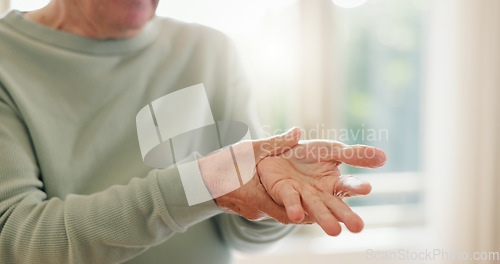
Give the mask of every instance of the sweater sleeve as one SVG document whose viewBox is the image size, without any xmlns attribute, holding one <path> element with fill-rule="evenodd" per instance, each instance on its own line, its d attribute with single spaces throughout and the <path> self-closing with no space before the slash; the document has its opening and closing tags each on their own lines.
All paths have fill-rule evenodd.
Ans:
<svg viewBox="0 0 500 264">
<path fill-rule="evenodd" d="M 40 172 L 27 129 L 16 111 L 0 98 L 0 263 L 118 263 L 132 258 L 151 246 L 166 240 L 175 233 L 185 231 L 189 226 L 222 212 L 212 200 L 196 206 L 188 206 L 178 173 L 176 169 L 153 170 L 147 175 L 139 175 L 126 185 L 111 187 L 104 191 L 88 195 L 69 195 L 64 200 L 54 197 L 49 199 L 44 191 L 43 176 Z"/>
<path fill-rule="evenodd" d="M 276 242 L 289 234 L 294 230 L 293 226 L 286 226 L 272 219 L 259 221 L 250 221 L 236 215 L 222 214 L 215 217 L 215 220 L 218 225 L 223 238 L 231 247 L 239 251 L 247 253 L 255 253 L 264 250 Z"/>
</svg>

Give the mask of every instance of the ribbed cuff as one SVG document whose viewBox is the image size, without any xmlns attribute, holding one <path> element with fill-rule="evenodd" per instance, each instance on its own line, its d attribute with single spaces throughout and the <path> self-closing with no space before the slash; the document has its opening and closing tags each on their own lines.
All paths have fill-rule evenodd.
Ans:
<svg viewBox="0 0 500 264">
<path fill-rule="evenodd" d="M 183 186 L 185 193 L 189 206 L 191 206 L 211 200 L 214 200 L 206 185 L 205 184 L 198 165 L 198 161 L 194 160 L 186 163 L 178 164 L 177 167 Z"/>
</svg>

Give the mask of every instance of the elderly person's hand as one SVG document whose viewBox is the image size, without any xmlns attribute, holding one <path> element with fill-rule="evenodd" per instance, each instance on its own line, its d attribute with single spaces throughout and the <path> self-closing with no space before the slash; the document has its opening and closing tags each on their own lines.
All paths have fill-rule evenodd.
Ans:
<svg viewBox="0 0 500 264">
<path fill-rule="evenodd" d="M 341 198 L 357 195 L 367 195 L 371 190 L 371 185 L 367 182 L 351 176 L 341 176 L 338 166 L 343 163 L 358 167 L 367 167 L 372 168 L 381 166 L 385 163 L 386 157 L 384 152 L 376 148 L 358 145 L 349 146 L 333 141 L 304 141 L 282 155 L 264 158 L 258 165 L 258 174 L 263 185 L 276 203 L 285 207 L 289 219 L 295 222 L 302 222 L 305 216 L 309 216 L 322 227 L 325 232 L 330 235 L 337 235 L 342 231 L 339 222 L 343 222 L 350 231 L 355 232 L 361 231 L 363 227 L 363 221 Z"/>
<path fill-rule="evenodd" d="M 322 226 L 326 233 L 333 235 L 340 233 L 339 221 L 344 222 L 349 229 L 354 232 L 361 231 L 364 222 L 340 199 L 343 197 L 370 193 L 371 187 L 369 183 L 350 177 L 341 177 L 337 166 L 343 162 L 354 166 L 369 167 L 379 167 L 385 162 L 385 154 L 380 150 L 372 147 L 362 146 L 347 146 L 338 142 L 328 141 L 308 141 L 298 144 L 300 129 L 294 129 L 285 134 L 262 140 L 241 142 L 233 146 L 232 154 L 241 157 L 241 153 L 248 152 L 248 143 L 253 147 L 253 154 L 258 170 L 250 170 L 251 174 L 243 186 L 223 195 L 215 195 L 215 200 L 220 208 L 227 212 L 238 214 L 250 220 L 259 220 L 271 217 L 283 223 L 307 223 L 316 222 Z M 199 165 L 204 179 L 210 191 L 215 194 L 227 188 L 226 180 L 214 180 L 225 174 L 233 164 L 222 158 L 221 152 L 217 152 L 199 160 Z M 238 163 L 237 167 L 244 167 L 250 165 Z"/>
<path fill-rule="evenodd" d="M 273 218 L 285 224 L 292 223 L 288 218 L 285 208 L 277 203 L 271 198 L 257 175 L 257 170 L 256 165 L 263 159 L 269 156 L 282 154 L 288 151 L 298 144 L 300 137 L 300 129 L 294 128 L 286 133 L 266 139 L 240 142 L 234 145 L 229 149 L 224 149 L 213 153 L 198 160 L 200 171 L 206 185 L 219 207 L 226 212 L 240 215 L 250 220 L 260 220 Z M 236 166 L 240 173 L 239 177 L 243 186 L 235 185 L 233 172 Z M 312 222 L 308 216 L 301 222 L 305 223 Z M 233 163 L 234 159 L 231 157 L 239 157 L 237 163 Z"/>
</svg>

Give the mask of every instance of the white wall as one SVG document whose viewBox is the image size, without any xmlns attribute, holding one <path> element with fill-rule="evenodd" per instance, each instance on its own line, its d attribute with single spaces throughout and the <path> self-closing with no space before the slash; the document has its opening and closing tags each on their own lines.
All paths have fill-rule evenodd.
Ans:
<svg viewBox="0 0 500 264">
<path fill-rule="evenodd" d="M 0 0 L 0 15 L 5 13 L 9 8 L 10 1 L 8 0 Z"/>
</svg>

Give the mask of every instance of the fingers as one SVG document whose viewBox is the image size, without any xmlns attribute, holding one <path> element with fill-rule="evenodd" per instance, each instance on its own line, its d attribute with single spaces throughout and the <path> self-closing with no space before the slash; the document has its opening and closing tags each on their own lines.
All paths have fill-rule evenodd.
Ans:
<svg viewBox="0 0 500 264">
<path fill-rule="evenodd" d="M 336 236 L 340 234 L 341 230 L 340 222 L 344 223 L 348 230 L 355 233 L 360 232 L 364 226 L 363 220 L 354 212 L 351 209 L 346 203 L 337 197 L 332 197 L 334 196 L 320 198 L 314 195 L 304 195 L 303 203 L 306 210 L 313 220 L 317 222 L 328 235 L 332 236 Z"/>
<path fill-rule="evenodd" d="M 357 233 L 361 231 L 364 227 L 364 223 L 362 219 L 354 212 L 351 209 L 344 201 L 336 197 L 331 197 L 325 200 L 325 204 L 329 209 L 336 217 L 339 221 L 343 222 L 346 227 L 352 232 Z"/>
<path fill-rule="evenodd" d="M 310 193 L 304 193 L 302 197 L 303 197 L 303 204 L 305 209 L 309 215 L 315 222 L 319 224 L 326 233 L 331 236 L 335 236 L 339 235 L 341 231 L 341 227 L 337 219 L 330 210 L 319 197 Z"/>
<path fill-rule="evenodd" d="M 277 204 L 274 201 L 267 203 L 265 207 L 261 209 L 272 218 L 276 220 L 281 223 L 286 224 L 290 223 L 290 221 L 288 218 L 286 210 L 281 206 Z"/>
<path fill-rule="evenodd" d="M 345 197 L 349 197 L 359 195 L 366 195 L 370 193 L 372 188 L 369 182 L 359 178 L 351 176 L 340 176 L 334 188 L 334 195 L 335 195 L 341 198 Z"/>
<path fill-rule="evenodd" d="M 358 167 L 375 168 L 380 167 L 384 165 L 386 161 L 386 154 L 381 150 L 377 148 L 368 146 L 360 145 L 354 145 L 350 146 L 346 146 L 337 152 L 337 160 L 352 166 Z"/>
<path fill-rule="evenodd" d="M 301 141 L 299 146 L 293 148 L 297 157 L 305 158 L 310 161 L 328 161 L 345 163 L 352 166 L 359 167 L 376 168 L 384 165 L 386 160 L 386 154 L 381 150 L 374 147 L 362 145 L 352 145 L 350 146 L 336 141 L 318 140 L 314 140 L 310 141 Z"/>
<path fill-rule="evenodd" d="M 271 212 L 270 216 L 283 223 L 293 222 L 302 224 L 314 222 L 320 225 L 327 234 L 333 236 L 340 235 L 341 230 L 340 221 L 352 232 L 360 232 L 364 226 L 362 219 L 341 199 L 332 195 L 315 190 L 306 188 L 296 189 L 290 185 L 280 187 L 276 201 L 284 206 L 286 214 L 282 208 L 267 208 Z M 366 182 L 351 176 L 345 178 L 342 186 L 352 192 L 366 192 L 365 187 Z M 278 206 L 274 202 L 272 206 Z"/>
<path fill-rule="evenodd" d="M 302 207 L 300 204 L 300 197 L 298 192 L 290 185 L 283 188 L 280 188 L 279 185 L 283 185 L 284 182 L 277 184 L 280 189 L 279 193 L 276 198 L 277 204 L 273 197 L 269 196 L 264 186 L 260 185 L 261 191 L 261 195 L 268 198 L 263 202 L 259 206 L 261 210 L 276 220 L 284 224 L 295 223 L 299 223 L 304 224 L 313 222 L 310 217 L 306 216 L 303 211 Z M 297 207 L 297 199 L 298 201 L 298 207 Z"/>
<path fill-rule="evenodd" d="M 263 158 L 269 156 L 282 154 L 297 145 L 301 135 L 300 129 L 295 127 L 283 134 L 275 136 L 270 138 L 259 140 L 253 142 L 254 151 L 257 161 L 259 161 Z"/>
<path fill-rule="evenodd" d="M 283 204 L 286 209 L 288 218 L 292 221 L 296 223 L 299 223 L 303 221 L 305 217 L 304 209 L 303 208 L 301 202 L 300 194 L 293 188 L 284 188 L 281 193 L 281 200 Z"/>
<path fill-rule="evenodd" d="M 386 156 L 384 152 L 378 148 L 361 145 L 355 145 L 349 146 L 337 141 L 325 140 L 302 140 L 298 146 L 294 147 L 294 156 L 300 160 L 306 160 L 310 162 L 322 162 L 326 161 L 347 163 L 346 164 L 357 167 L 374 168 L 380 167 L 384 165 L 386 160 Z"/>
<path fill-rule="evenodd" d="M 331 236 L 336 236 L 340 234 L 341 230 L 340 222 L 344 223 L 348 230 L 355 233 L 360 232 L 364 226 L 364 222 L 344 201 L 337 197 L 316 191 L 310 190 L 302 190 L 299 192 L 292 188 L 286 188 L 287 191 L 283 190 L 281 197 L 283 198 L 283 203 L 286 209 L 288 218 L 295 222 L 300 222 L 299 217 L 309 216 L 313 221 L 320 225 L 325 232 Z"/>
<path fill-rule="evenodd" d="M 289 224 L 293 223 L 298 224 L 312 224 L 316 222 L 309 216 L 305 214 L 299 202 L 300 209 L 296 208 L 294 209 L 295 204 L 292 207 L 290 212 L 289 207 L 279 205 L 273 202 L 269 203 L 265 203 L 267 204 L 261 209 L 272 218 L 284 224 Z M 301 213 L 302 217 L 298 217 Z M 302 213 L 299 212 L 302 210 Z M 300 197 L 299 200 L 300 202 Z"/>
</svg>

